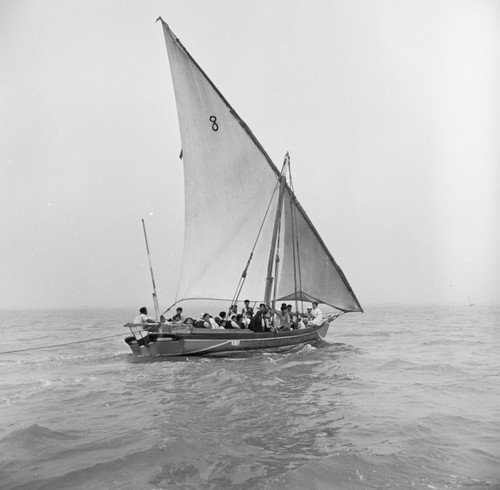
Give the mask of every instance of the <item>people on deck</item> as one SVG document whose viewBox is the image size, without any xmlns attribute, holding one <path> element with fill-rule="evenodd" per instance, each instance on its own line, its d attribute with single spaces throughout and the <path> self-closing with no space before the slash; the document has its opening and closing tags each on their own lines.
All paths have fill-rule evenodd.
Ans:
<svg viewBox="0 0 500 490">
<path fill-rule="evenodd" d="M 249 305 L 249 300 L 245 300 L 244 313 L 236 313 L 237 309 L 236 305 L 231 305 L 229 315 L 224 311 L 219 312 L 218 316 L 214 318 L 208 313 L 203 314 L 201 320 L 195 320 L 192 318 L 184 319 L 182 308 L 177 308 L 176 313 L 170 321 L 192 325 L 197 328 L 218 329 L 247 329 L 257 332 L 276 332 L 293 330 L 322 325 L 324 321 L 323 315 L 318 306 L 318 302 L 313 302 L 311 306 L 307 308 L 307 313 L 292 312 L 292 305 L 282 303 L 279 310 L 272 309 L 264 303 L 260 304 L 258 309 L 255 314 Z M 147 316 L 147 309 L 144 307 L 140 309 L 140 315 L 136 318 L 135 323 L 143 324 L 148 323 L 156 323 L 155 320 Z"/>
<path fill-rule="evenodd" d="M 135 318 L 134 323 L 135 324 L 139 324 L 156 323 L 156 320 L 148 316 L 147 308 L 145 307 L 141 307 L 139 311 L 139 315 Z"/>
<path fill-rule="evenodd" d="M 225 328 L 220 326 L 215 322 L 215 321 L 212 316 L 207 313 L 206 312 L 203 316 L 203 324 L 204 328 L 213 329 L 218 329 Z"/>
<path fill-rule="evenodd" d="M 318 307 L 318 303 L 313 301 L 312 306 L 311 315 L 312 319 L 311 323 L 314 325 L 321 325 L 323 322 L 323 316 L 321 311 Z"/>
<path fill-rule="evenodd" d="M 252 318 L 249 327 L 251 331 L 258 332 L 264 332 L 268 330 L 269 325 L 268 310 L 267 306 L 263 303 L 261 303 L 258 310 Z"/>
<path fill-rule="evenodd" d="M 271 308 L 264 314 L 265 331 L 270 331 L 276 333 L 278 330 L 273 321 L 273 314 L 275 310 Z"/>
<path fill-rule="evenodd" d="M 227 321 L 226 318 L 226 313 L 225 311 L 221 311 L 218 316 L 214 319 L 217 324 L 221 327 L 225 328 L 226 326 Z"/>
<path fill-rule="evenodd" d="M 230 320 L 226 321 L 226 323 L 225 328 L 228 329 L 241 329 L 241 328 L 237 321 L 237 317 L 240 315 L 232 315 Z"/>
<path fill-rule="evenodd" d="M 231 315 L 237 315 L 238 313 L 238 308 L 236 304 L 232 304 L 229 308 L 227 316 L 228 320 L 229 319 L 233 316 Z"/>
<path fill-rule="evenodd" d="M 285 302 L 281 306 L 279 311 L 276 310 L 274 314 L 274 325 L 278 330 L 282 330 L 287 331 L 291 329 L 291 319 L 290 315 L 287 310 L 287 306 Z"/>
<path fill-rule="evenodd" d="M 242 328 L 248 329 L 252 319 L 253 315 L 253 311 L 250 309 L 244 316 L 243 314 L 242 322 L 243 326 Z"/>
<path fill-rule="evenodd" d="M 296 328 L 298 330 L 306 328 L 306 324 L 304 323 L 304 319 L 299 317 L 298 322 Z"/>
<path fill-rule="evenodd" d="M 183 309 L 180 307 L 179 306 L 176 310 L 176 314 L 171 318 L 172 322 L 177 323 L 181 323 L 184 321 L 184 317 L 182 314 Z"/>
<path fill-rule="evenodd" d="M 250 306 L 250 301 L 247 299 L 244 300 L 244 305 L 242 308 L 241 314 L 244 315 L 246 315 L 250 309 L 251 311 L 252 309 Z"/>
<path fill-rule="evenodd" d="M 308 322 L 313 320 L 312 311 L 312 307 L 308 307 L 307 310 L 307 312 L 305 318 L 306 318 Z"/>
<path fill-rule="evenodd" d="M 286 310 L 288 314 L 290 317 L 290 328 L 291 330 L 296 329 L 299 317 L 298 312 L 294 312 L 292 311 L 292 307 L 291 303 L 286 305 Z"/>
</svg>

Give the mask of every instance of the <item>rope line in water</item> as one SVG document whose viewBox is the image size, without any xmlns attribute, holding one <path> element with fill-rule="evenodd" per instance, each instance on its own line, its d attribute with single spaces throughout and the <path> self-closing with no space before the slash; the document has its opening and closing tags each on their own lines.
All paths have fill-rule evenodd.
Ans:
<svg viewBox="0 0 500 490">
<path fill-rule="evenodd" d="M 97 338 L 83 340 L 59 344 L 23 349 L 7 351 L 0 352 L 0 355 L 7 354 L 25 352 L 37 350 L 50 349 L 58 347 L 83 343 L 89 342 L 106 339 L 114 337 L 123 336 L 123 334 L 115 334 L 113 335 Z"/>
<path fill-rule="evenodd" d="M 77 341 L 69 342 L 60 344 L 56 344 L 45 346 L 35 347 L 31 348 L 14 350 L 6 351 L 1 351 L 0 355 L 7 354 L 26 352 L 38 350 L 50 349 L 60 347 L 90 342 L 121 336 L 124 334 L 115 334 L 111 335 L 97 338 L 88 339 Z M 329 320 L 331 321 L 335 320 L 337 317 L 342 315 L 343 313 L 335 315 Z"/>
</svg>

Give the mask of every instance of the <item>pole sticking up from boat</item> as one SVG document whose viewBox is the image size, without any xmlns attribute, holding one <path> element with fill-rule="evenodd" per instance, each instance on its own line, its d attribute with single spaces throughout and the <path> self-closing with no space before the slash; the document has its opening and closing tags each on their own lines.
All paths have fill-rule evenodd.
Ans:
<svg viewBox="0 0 500 490">
<path fill-rule="evenodd" d="M 286 179 L 284 173 L 286 163 L 289 158 L 288 151 L 285 156 L 285 157 L 281 174 L 279 180 L 279 194 L 275 220 L 268 263 L 267 273 L 264 297 L 264 301 L 266 305 L 271 306 L 272 284 L 276 279 L 273 275 L 273 265 L 276 259 L 276 249 L 278 238 L 278 234 L 280 230 L 280 222 L 282 213 L 283 201 Z M 274 300 L 272 306 L 274 309 Z"/>
<path fill-rule="evenodd" d="M 157 321 L 161 320 L 160 319 L 159 307 L 158 302 L 154 277 L 151 259 L 146 230 L 144 218 L 142 222 L 145 240 L 147 253 L 149 264 L 152 282 L 153 288 L 153 292 L 152 294 L 153 298 L 153 302 L 155 310 L 155 316 Z"/>
</svg>

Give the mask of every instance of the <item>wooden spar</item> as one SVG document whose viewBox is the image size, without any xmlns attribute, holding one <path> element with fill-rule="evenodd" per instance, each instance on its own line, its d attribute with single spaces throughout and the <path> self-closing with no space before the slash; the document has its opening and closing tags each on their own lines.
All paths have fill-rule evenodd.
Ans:
<svg viewBox="0 0 500 490">
<path fill-rule="evenodd" d="M 156 292 L 156 288 L 155 283 L 153 271 L 148 242 L 145 224 L 144 218 L 142 222 L 147 252 L 150 270 L 153 288 L 153 302 L 155 310 L 155 316 L 157 321 L 159 321 L 160 317 L 158 301 Z"/>
<path fill-rule="evenodd" d="M 278 236 L 277 241 L 277 249 L 275 255 L 275 263 L 274 278 L 278 278 L 279 268 L 279 264 L 280 260 L 279 255 L 279 245 L 281 233 L 281 226 L 279 226 Z M 276 299 L 277 293 L 277 287 L 278 281 L 274 279 L 273 292 L 271 306 L 274 310 L 275 308 Z"/>
<path fill-rule="evenodd" d="M 280 175 L 280 188 L 278 201 L 275 221 L 274 225 L 270 251 L 268 263 L 264 301 L 266 305 L 270 305 L 271 299 L 273 279 L 273 266 L 275 259 L 277 239 L 280 226 L 286 179 L 283 171 Z M 284 166 L 289 157 L 287 152 L 285 156 L 285 161 Z"/>
</svg>

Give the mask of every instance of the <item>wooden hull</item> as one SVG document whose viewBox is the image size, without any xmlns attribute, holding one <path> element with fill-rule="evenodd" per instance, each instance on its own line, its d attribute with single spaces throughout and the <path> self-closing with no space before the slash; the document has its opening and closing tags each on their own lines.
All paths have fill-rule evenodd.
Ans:
<svg viewBox="0 0 500 490">
<path fill-rule="evenodd" d="M 218 330 L 195 329 L 190 333 L 161 334 L 149 333 L 144 338 L 130 337 L 125 339 L 134 354 L 147 357 L 166 356 L 190 356 L 225 355 L 234 353 L 261 350 L 270 350 L 283 349 L 298 345 L 314 342 L 326 337 L 330 322 L 328 321 L 321 325 L 300 330 L 274 333 L 270 332 L 254 332 L 247 330 Z"/>
</svg>

